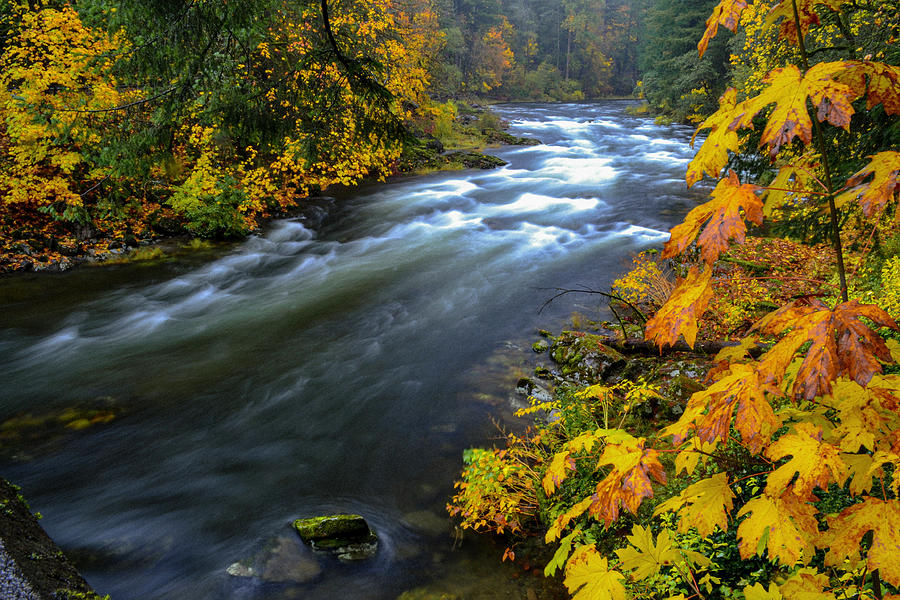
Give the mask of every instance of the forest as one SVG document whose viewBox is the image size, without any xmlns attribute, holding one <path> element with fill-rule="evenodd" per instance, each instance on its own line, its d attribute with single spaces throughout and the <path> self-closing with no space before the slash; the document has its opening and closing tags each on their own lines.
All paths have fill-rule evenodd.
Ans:
<svg viewBox="0 0 900 600">
<path fill-rule="evenodd" d="M 248 3 L 80 0 L 72 3 L 0 0 L 0 270 L 45 269 L 69 258 L 172 235 L 234 239 L 330 190 L 399 175 L 408 156 L 432 140 L 450 146 L 468 106 L 501 101 L 573 102 L 629 99 L 629 113 L 659 124 L 687 124 L 696 129 L 682 187 L 707 191 L 706 200 L 688 210 L 660 250 L 643 251 L 605 293 L 616 321 L 545 336 L 532 349 L 553 357 L 555 372 L 536 372 L 522 387 L 553 383 L 551 396 L 532 394 L 521 427 L 490 447 L 469 449 L 448 510 L 462 529 L 494 534 L 508 547 L 499 561 L 546 560 L 540 571 L 578 600 L 641 598 L 900 599 L 900 332 L 900 214 L 900 2 L 893 0 L 378 0 L 264 1 Z"/>
</svg>

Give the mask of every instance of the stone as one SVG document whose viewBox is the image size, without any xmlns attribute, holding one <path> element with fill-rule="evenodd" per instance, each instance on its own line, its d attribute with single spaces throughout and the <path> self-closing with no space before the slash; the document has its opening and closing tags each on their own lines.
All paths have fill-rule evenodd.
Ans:
<svg viewBox="0 0 900 600">
<path fill-rule="evenodd" d="M 0 598 L 7 600 L 51 600 L 68 596 L 84 598 L 88 600 L 99 598 L 60 549 L 44 531 L 16 488 L 0 478 L 0 559 Z"/>
<path fill-rule="evenodd" d="M 262 552 L 251 558 L 233 563 L 226 568 L 226 573 L 232 577 L 241 578 L 256 578 L 269 583 L 305 583 L 315 579 L 322 573 L 322 568 L 318 561 L 306 551 L 304 552 L 299 542 L 294 538 L 280 536 L 268 544 Z"/>
<path fill-rule="evenodd" d="M 537 341 L 532 344 L 532 351 L 536 353 L 541 353 L 546 352 L 549 348 L 549 341 L 541 339 Z"/>
<path fill-rule="evenodd" d="M 362 516 L 350 514 L 339 514 L 317 517 L 298 519 L 293 522 L 293 526 L 303 541 L 310 545 L 314 551 L 329 553 L 344 561 L 356 561 L 370 558 L 376 554 L 378 541 L 376 535 Z"/>
</svg>

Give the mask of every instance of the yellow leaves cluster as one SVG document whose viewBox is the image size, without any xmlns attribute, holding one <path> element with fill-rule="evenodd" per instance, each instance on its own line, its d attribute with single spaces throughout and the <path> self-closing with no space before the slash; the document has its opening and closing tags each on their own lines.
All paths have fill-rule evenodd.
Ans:
<svg viewBox="0 0 900 600">
<path fill-rule="evenodd" d="M 80 191 L 91 187 L 93 178 L 100 179 L 104 173 L 85 164 L 84 150 L 99 139 L 94 132 L 98 123 L 110 122 L 113 116 L 88 112 L 106 109 L 116 105 L 123 99 L 111 74 L 111 61 L 104 56 L 124 44 L 122 39 L 84 26 L 74 9 L 68 5 L 61 8 L 32 11 L 18 6 L 14 32 L 0 59 L 0 137 L 6 138 L 6 154 L 0 157 L 4 168 L 0 172 L 0 193 L 3 203 L 27 203 L 37 207 L 55 203 L 78 206 L 82 203 Z"/>
</svg>

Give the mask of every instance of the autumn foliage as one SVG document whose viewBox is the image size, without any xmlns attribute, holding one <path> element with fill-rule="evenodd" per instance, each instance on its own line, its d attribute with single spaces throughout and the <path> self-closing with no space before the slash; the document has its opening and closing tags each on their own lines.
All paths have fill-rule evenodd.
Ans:
<svg viewBox="0 0 900 600">
<path fill-rule="evenodd" d="M 0 60 L 0 270 L 57 264 L 66 256 L 102 250 L 110 240 L 132 244 L 158 235 L 182 232 L 204 237 L 238 237 L 257 227 L 264 218 L 293 208 L 310 194 L 334 184 L 346 185 L 391 173 L 401 152 L 400 126 L 413 117 L 411 107 L 428 107 L 429 61 L 443 43 L 429 0 L 408 8 L 390 0 L 335 3 L 329 18 L 336 45 L 327 44 L 320 2 L 285 3 L 274 0 L 265 4 L 229 5 L 189 2 L 179 19 L 154 13 L 153 4 L 132 8 L 137 16 L 119 18 L 116 7 L 11 1 L 9 14 L 0 15 L 3 36 Z M 183 55 L 171 44 L 181 35 L 198 44 L 197 55 Z M 156 17 L 162 21 L 135 23 L 136 19 Z"/>
<path fill-rule="evenodd" d="M 783 0 L 769 3 L 721 0 L 708 20 L 697 50 L 702 55 L 722 27 L 736 32 L 743 23 L 753 23 L 753 39 L 769 39 L 772 50 L 760 63 L 782 58 L 742 90 L 730 88 L 721 97 L 718 109 L 700 124 L 696 138 L 704 139 L 685 175 L 689 187 L 708 177 L 715 181 L 708 201 L 694 208 L 672 232 L 661 257 L 679 260 L 683 270 L 668 299 L 646 323 L 646 339 L 663 348 L 683 339 L 693 347 L 713 299 L 728 283 L 719 264 L 726 254 L 731 261 L 748 238 L 748 228 L 766 226 L 786 207 L 814 211 L 833 250 L 836 283 L 833 288 L 805 289 L 750 326 L 739 343 L 720 352 L 704 386 L 691 395 L 678 418 L 650 436 L 608 427 L 589 429 L 554 449 L 543 464 L 543 493 L 557 508 L 545 538 L 558 547 L 547 574 L 563 569 L 565 584 L 576 600 L 621 599 L 628 597 L 721 598 L 712 564 L 733 546 L 736 560 L 753 561 L 761 575 L 727 594 L 754 599 L 835 598 L 900 598 L 900 391 L 898 325 L 886 308 L 894 309 L 894 290 L 886 290 L 884 306 L 851 297 L 854 286 L 842 242 L 842 211 L 876 224 L 893 220 L 900 190 L 900 156 L 894 147 L 879 147 L 870 125 L 875 120 L 887 129 L 896 128 L 900 114 L 900 66 L 875 59 L 894 56 L 895 36 L 885 40 L 889 52 L 857 57 L 863 24 L 876 29 L 885 17 L 876 5 L 830 0 Z M 756 153 L 769 163 L 766 181 L 749 181 L 734 165 L 738 157 Z M 859 167 L 835 162 L 838 146 L 848 155 L 862 147 L 872 148 Z M 592 526 L 614 533 L 603 548 Z M 893 261 L 884 266 L 884 281 L 895 281 Z M 622 522 L 635 523 L 624 543 Z M 543 430 L 539 444 L 549 443 Z M 585 472 L 594 474 L 586 487 Z"/>
</svg>

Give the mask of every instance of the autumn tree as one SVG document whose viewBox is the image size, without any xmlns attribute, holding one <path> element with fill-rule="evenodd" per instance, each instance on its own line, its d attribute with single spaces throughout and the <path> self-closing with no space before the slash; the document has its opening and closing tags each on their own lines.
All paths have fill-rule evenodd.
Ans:
<svg viewBox="0 0 900 600">
<path fill-rule="evenodd" d="M 879 31 L 898 13 L 883 14 L 879 5 L 838 0 L 785 0 L 750 4 L 744 0 L 721 0 L 713 9 L 697 48 L 702 57 L 721 27 L 738 31 L 743 13 L 765 7 L 763 27 L 785 48 L 784 62 L 769 65 L 756 90 L 725 90 L 716 111 L 697 130 L 706 136 L 686 174 L 689 187 L 707 177 L 716 182 L 709 201 L 693 209 L 673 231 L 662 256 L 681 257 L 690 265 L 662 309 L 647 323 L 646 337 L 663 348 L 682 337 L 693 347 L 699 322 L 718 286 L 712 266 L 731 245 L 744 243 L 750 225 L 762 225 L 785 203 L 811 205 L 822 211 L 837 263 L 835 293 L 800 296 L 761 319 L 739 345 L 721 351 L 707 387 L 693 394 L 679 420 L 648 439 L 610 428 L 585 433 L 552 459 L 542 483 L 551 498 L 575 469 L 576 459 L 594 462 L 599 481 L 588 496 L 557 517 L 547 534 L 547 541 L 563 540 L 553 564 L 565 564 L 565 583 L 578 600 L 626 597 L 626 586 L 674 568 L 695 597 L 704 597 L 715 589 L 712 580 L 699 577 L 712 558 L 679 544 L 679 536 L 693 530 L 703 537 L 734 530 L 740 558 L 762 557 L 779 570 L 779 579 L 746 586 L 746 598 L 889 598 L 900 591 L 900 480 L 894 475 L 900 465 L 900 391 L 898 325 L 883 308 L 851 297 L 840 223 L 854 210 L 873 223 L 895 212 L 900 188 L 900 156 L 895 147 L 879 147 L 869 127 L 876 118 L 889 129 L 896 128 L 900 111 L 900 71 L 896 59 L 896 36 Z M 614 558 L 603 555 L 574 527 L 586 515 L 611 527 L 624 512 L 634 514 L 674 475 L 685 474 L 687 486 L 656 508 L 655 514 L 670 521 L 658 534 L 636 525 Z M 746 181 L 729 165 L 739 154 L 758 150 L 769 162 L 773 175 L 768 185 Z M 870 153 L 856 169 L 835 162 L 834 144 L 852 151 L 862 139 Z M 881 40 L 863 55 L 863 38 Z M 673 453 L 674 469 L 666 471 L 662 457 Z"/>
</svg>

